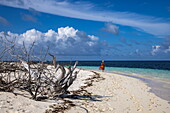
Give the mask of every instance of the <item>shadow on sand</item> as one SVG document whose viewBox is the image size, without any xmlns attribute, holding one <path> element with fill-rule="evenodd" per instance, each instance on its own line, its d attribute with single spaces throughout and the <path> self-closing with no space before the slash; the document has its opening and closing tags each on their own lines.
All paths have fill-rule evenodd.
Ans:
<svg viewBox="0 0 170 113">
<path fill-rule="evenodd" d="M 96 101 L 102 101 L 102 98 L 109 97 L 111 96 L 107 96 L 93 95 L 74 95 L 76 94 L 72 95 L 64 94 L 59 96 L 61 98 L 67 98 L 72 99 L 76 100 L 74 99 L 79 100 L 83 100 Z"/>
</svg>

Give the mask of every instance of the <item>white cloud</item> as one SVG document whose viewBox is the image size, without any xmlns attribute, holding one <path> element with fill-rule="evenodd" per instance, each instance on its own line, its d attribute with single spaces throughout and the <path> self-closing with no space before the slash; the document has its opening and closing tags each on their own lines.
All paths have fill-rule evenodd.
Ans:
<svg viewBox="0 0 170 113">
<path fill-rule="evenodd" d="M 152 49 L 151 54 L 154 56 L 160 53 L 163 55 L 164 54 L 169 54 L 170 52 L 170 46 L 169 46 L 166 48 L 165 49 L 163 45 L 155 45 L 157 46 L 152 46 Z"/>
<path fill-rule="evenodd" d="M 170 45 L 168 48 L 164 50 L 165 53 L 169 53 L 170 51 Z"/>
<path fill-rule="evenodd" d="M 58 32 L 56 32 L 52 30 L 48 30 L 48 32 L 44 33 L 41 32 L 34 29 L 29 30 L 22 34 L 14 34 L 10 32 L 7 32 L 8 37 L 17 37 L 17 43 L 20 45 L 24 44 L 22 43 L 24 42 L 27 48 L 35 41 L 36 42 L 35 45 L 36 45 L 35 50 L 36 50 L 35 53 L 39 53 L 40 49 L 44 47 L 44 48 L 48 46 L 50 47 L 50 51 L 52 54 L 63 55 L 63 56 L 68 55 L 90 55 L 100 55 L 100 48 L 101 50 L 99 43 L 98 38 L 92 35 L 88 35 L 85 33 L 75 29 L 71 27 L 60 27 L 62 28 L 58 28 Z M 0 36 L 3 36 L 3 32 L 2 33 L 1 31 Z"/>
<path fill-rule="evenodd" d="M 152 17 L 141 15 L 134 13 L 128 12 L 104 11 L 98 10 L 98 9 L 94 4 L 85 2 L 74 2 L 72 3 L 67 1 L 53 0 L 23 0 L 25 1 L 17 0 L 1 0 L 0 3 L 0 4 L 8 6 L 26 9 L 34 8 L 37 12 L 38 11 L 53 14 L 68 17 L 77 18 L 81 19 L 98 21 L 107 22 L 112 22 L 112 23 L 126 26 L 130 26 L 138 29 L 139 30 L 146 32 L 150 34 L 163 36 L 166 35 L 170 35 L 170 22 L 167 22 L 163 19 Z"/>
<path fill-rule="evenodd" d="M 119 27 L 115 25 L 114 25 L 111 23 L 106 23 L 105 26 L 106 27 L 101 30 L 108 32 L 109 32 L 113 34 L 118 35 L 119 31 Z"/>
<path fill-rule="evenodd" d="M 159 53 L 163 54 L 170 55 L 170 37 L 169 37 L 165 38 L 165 39 L 161 44 L 156 46 L 152 46 L 152 49 L 151 54 L 154 55 L 158 54 Z"/>
<path fill-rule="evenodd" d="M 152 46 L 152 50 L 151 53 L 153 56 L 157 54 L 155 53 L 158 53 L 160 50 L 161 45 L 160 47 L 160 45 L 155 45 L 157 46 Z"/>
<path fill-rule="evenodd" d="M 137 50 L 136 48 L 135 53 L 138 55 L 142 54 L 141 53 L 138 48 Z"/>
</svg>

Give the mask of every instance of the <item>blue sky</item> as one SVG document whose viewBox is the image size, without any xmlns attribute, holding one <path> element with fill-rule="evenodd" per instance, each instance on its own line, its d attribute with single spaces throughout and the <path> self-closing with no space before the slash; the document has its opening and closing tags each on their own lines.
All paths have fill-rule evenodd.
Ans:
<svg viewBox="0 0 170 113">
<path fill-rule="evenodd" d="M 0 32 L 6 32 L 10 37 L 17 36 L 19 45 L 23 40 L 29 46 L 34 40 L 38 41 L 37 46 L 37 55 L 40 48 L 50 46 L 50 52 L 54 54 L 61 60 L 131 60 L 170 60 L 170 0 L 128 0 L 128 2 L 125 0 L 0 0 Z"/>
</svg>

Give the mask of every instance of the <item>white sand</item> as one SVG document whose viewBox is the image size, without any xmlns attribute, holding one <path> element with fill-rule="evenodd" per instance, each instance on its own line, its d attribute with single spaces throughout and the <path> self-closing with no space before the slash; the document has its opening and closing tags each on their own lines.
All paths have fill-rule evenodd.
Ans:
<svg viewBox="0 0 170 113">
<path fill-rule="evenodd" d="M 93 83 L 93 87 L 88 87 L 87 90 L 93 94 L 91 95 L 105 96 L 102 98 L 97 98 L 102 101 L 96 101 L 74 100 L 74 101 L 78 106 L 73 108 L 70 110 L 65 113 L 86 113 L 86 109 L 90 113 L 98 113 L 102 112 L 107 113 L 170 113 L 170 106 L 166 100 L 163 100 L 155 95 L 155 94 L 148 92 L 150 88 L 144 83 L 141 81 L 137 79 L 119 75 L 117 74 L 112 74 L 100 72 L 101 76 L 105 78 L 105 80 Z"/>
<path fill-rule="evenodd" d="M 58 102 L 58 100 L 51 101 L 45 102 L 35 101 L 31 99 L 28 99 L 31 97 L 28 93 L 24 92 L 13 91 L 20 94 L 24 94 L 24 96 L 22 95 L 17 95 L 16 97 L 13 93 L 5 92 L 0 92 L 0 113 L 44 113 L 49 106 L 55 104 L 57 104 Z M 83 86 L 86 86 L 85 81 L 86 83 L 85 79 L 90 78 L 94 75 L 94 73 L 87 71 L 85 71 L 81 70 L 78 75 L 78 78 L 76 80 L 69 89 L 69 91 L 73 91 L 78 90 Z M 60 100 L 59 100 L 60 101 L 59 103 L 61 103 L 64 101 Z M 75 70 L 80 70 L 78 69 L 77 69 Z M 24 97 L 25 95 L 27 97 Z"/>
<path fill-rule="evenodd" d="M 157 113 L 169 113 L 170 111 L 170 106 L 166 100 L 163 100 L 155 95 L 155 94 L 148 92 L 150 88 L 144 83 L 141 81 L 137 79 L 119 75 L 115 74 L 112 74 L 100 72 L 101 76 L 105 78 L 105 80 L 101 80 L 98 82 L 94 82 L 92 86 L 85 88 L 88 92 L 92 93 L 92 97 L 97 99 L 101 101 L 96 101 L 90 100 L 90 98 L 74 99 L 70 99 L 76 106 L 71 108 L 70 110 L 65 111 L 65 113 L 86 113 L 87 111 L 90 113 L 98 113 L 102 112 L 107 113 Z M 51 105 L 55 103 L 55 101 L 49 102 L 43 102 L 35 101 L 25 97 L 19 95 L 15 96 L 14 94 L 6 92 L 0 92 L 0 113 L 42 113 Z M 71 91 L 78 90 L 81 86 L 85 86 L 85 79 L 93 77 L 94 73 L 87 71 L 80 71 L 76 80 L 73 84 L 69 89 Z"/>
</svg>

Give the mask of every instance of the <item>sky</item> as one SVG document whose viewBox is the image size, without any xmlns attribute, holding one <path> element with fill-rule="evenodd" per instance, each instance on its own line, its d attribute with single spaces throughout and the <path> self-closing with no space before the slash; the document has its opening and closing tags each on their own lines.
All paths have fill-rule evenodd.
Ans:
<svg viewBox="0 0 170 113">
<path fill-rule="evenodd" d="M 58 60 L 170 60 L 170 0 L 101 0 L 0 0 L 0 36 L 3 36 L 4 32 L 10 38 L 17 37 L 16 43 L 21 46 L 24 42 L 28 49 L 35 40 L 35 54 L 40 56 L 40 50 L 49 48 L 49 53 L 54 54 Z"/>
</svg>

